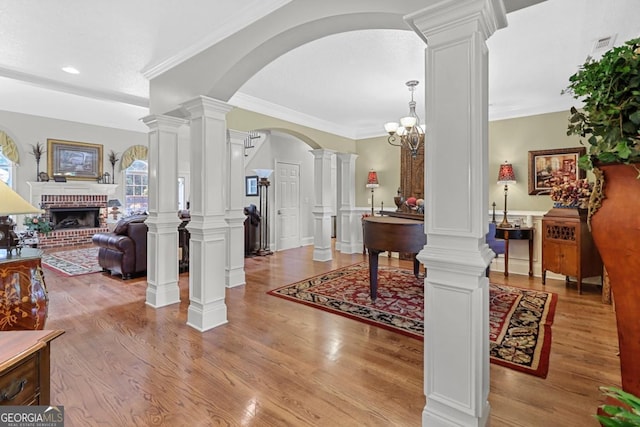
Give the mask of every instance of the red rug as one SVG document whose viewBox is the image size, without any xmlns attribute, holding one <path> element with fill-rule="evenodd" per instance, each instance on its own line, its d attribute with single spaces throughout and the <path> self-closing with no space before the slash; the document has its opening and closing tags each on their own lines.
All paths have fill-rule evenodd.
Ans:
<svg viewBox="0 0 640 427">
<path fill-rule="evenodd" d="M 424 336 L 424 298 L 423 279 L 416 279 L 411 271 L 393 267 L 379 267 L 378 298 L 373 304 L 369 296 L 369 285 L 368 264 L 364 262 L 332 271 L 270 291 L 269 294 L 311 306 L 422 340 Z M 490 284 L 490 362 L 544 378 L 548 371 L 551 340 L 551 330 L 557 299 L 557 294 L 534 290 L 516 288 L 503 285 Z"/>
</svg>

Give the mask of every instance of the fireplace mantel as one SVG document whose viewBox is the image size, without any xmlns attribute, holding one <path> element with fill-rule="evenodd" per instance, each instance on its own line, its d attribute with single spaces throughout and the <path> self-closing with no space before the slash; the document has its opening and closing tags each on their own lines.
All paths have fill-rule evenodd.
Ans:
<svg viewBox="0 0 640 427">
<path fill-rule="evenodd" d="M 102 184 L 95 182 L 74 181 L 62 182 L 50 182 L 27 182 L 30 188 L 30 201 L 32 205 L 36 206 L 40 205 L 42 195 L 105 195 L 110 196 L 115 194 L 118 184 Z"/>
</svg>

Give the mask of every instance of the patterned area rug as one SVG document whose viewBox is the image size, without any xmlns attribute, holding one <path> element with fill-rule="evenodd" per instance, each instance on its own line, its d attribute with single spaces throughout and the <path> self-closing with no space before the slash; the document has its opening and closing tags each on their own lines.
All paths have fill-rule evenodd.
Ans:
<svg viewBox="0 0 640 427">
<path fill-rule="evenodd" d="M 424 300 L 423 279 L 416 279 L 411 271 L 393 267 L 379 267 L 378 298 L 373 304 L 369 296 L 369 285 L 368 264 L 364 262 L 336 270 L 273 290 L 269 294 L 304 304 L 390 330 L 422 340 L 424 336 Z M 544 378 L 548 371 L 552 324 L 557 300 L 557 294 L 540 291 L 516 288 L 503 285 L 490 284 L 490 362 Z"/>
<path fill-rule="evenodd" d="M 42 262 L 44 266 L 58 271 L 70 276 L 94 273 L 102 271 L 98 263 L 98 247 L 86 248 L 48 253 L 45 253 L 42 257 Z"/>
</svg>

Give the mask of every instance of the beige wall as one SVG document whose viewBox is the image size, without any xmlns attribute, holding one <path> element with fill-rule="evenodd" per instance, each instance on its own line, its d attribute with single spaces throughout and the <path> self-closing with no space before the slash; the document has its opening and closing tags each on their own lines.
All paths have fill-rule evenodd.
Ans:
<svg viewBox="0 0 640 427">
<path fill-rule="evenodd" d="M 496 212 L 502 212 L 504 208 L 504 186 L 496 183 L 498 175 L 499 165 L 506 160 L 513 164 L 517 183 L 509 186 L 508 197 L 508 210 L 521 210 L 546 211 L 550 209 L 553 203 L 548 195 L 528 195 L 528 151 L 533 150 L 538 150 L 575 147 L 581 147 L 579 138 L 566 135 L 569 113 L 564 111 L 519 118 L 490 122 L 489 127 L 489 204 L 496 201 Z"/>
<path fill-rule="evenodd" d="M 569 112 L 558 112 L 532 116 L 490 122 L 489 127 L 489 210 L 492 202 L 496 202 L 496 212 L 501 213 L 504 208 L 504 186 L 496 184 L 500 164 L 506 160 L 513 164 L 516 175 L 517 184 L 509 186 L 508 203 L 508 211 L 548 211 L 552 206 L 552 202 L 548 195 L 528 195 L 528 151 L 535 150 L 575 147 L 581 146 L 578 138 L 574 136 L 570 137 L 566 135 Z M 372 168 L 378 171 L 380 186 L 375 192 L 375 208 L 379 209 L 380 201 L 384 201 L 385 206 L 394 207 L 393 198 L 400 183 L 400 149 L 389 145 L 386 141 L 386 136 L 356 141 L 358 158 L 356 164 L 356 206 L 366 206 L 371 193 L 365 188 L 367 172 Z"/>
</svg>

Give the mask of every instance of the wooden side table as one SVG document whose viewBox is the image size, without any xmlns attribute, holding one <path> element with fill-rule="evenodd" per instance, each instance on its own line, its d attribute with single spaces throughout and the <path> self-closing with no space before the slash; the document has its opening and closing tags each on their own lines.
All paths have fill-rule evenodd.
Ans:
<svg viewBox="0 0 640 427">
<path fill-rule="evenodd" d="M 0 336 L 0 406 L 50 405 L 50 342 L 65 332 L 62 330 L 44 330 L 40 331 L 21 331 L 3 332 Z"/>
<path fill-rule="evenodd" d="M 533 250 L 534 232 L 536 230 L 532 227 L 508 227 L 510 228 L 496 226 L 496 238 L 505 240 L 505 249 L 504 260 L 505 268 L 504 275 L 508 277 L 509 240 L 529 240 L 529 270 L 528 272 L 529 276 L 533 276 Z"/>
</svg>

